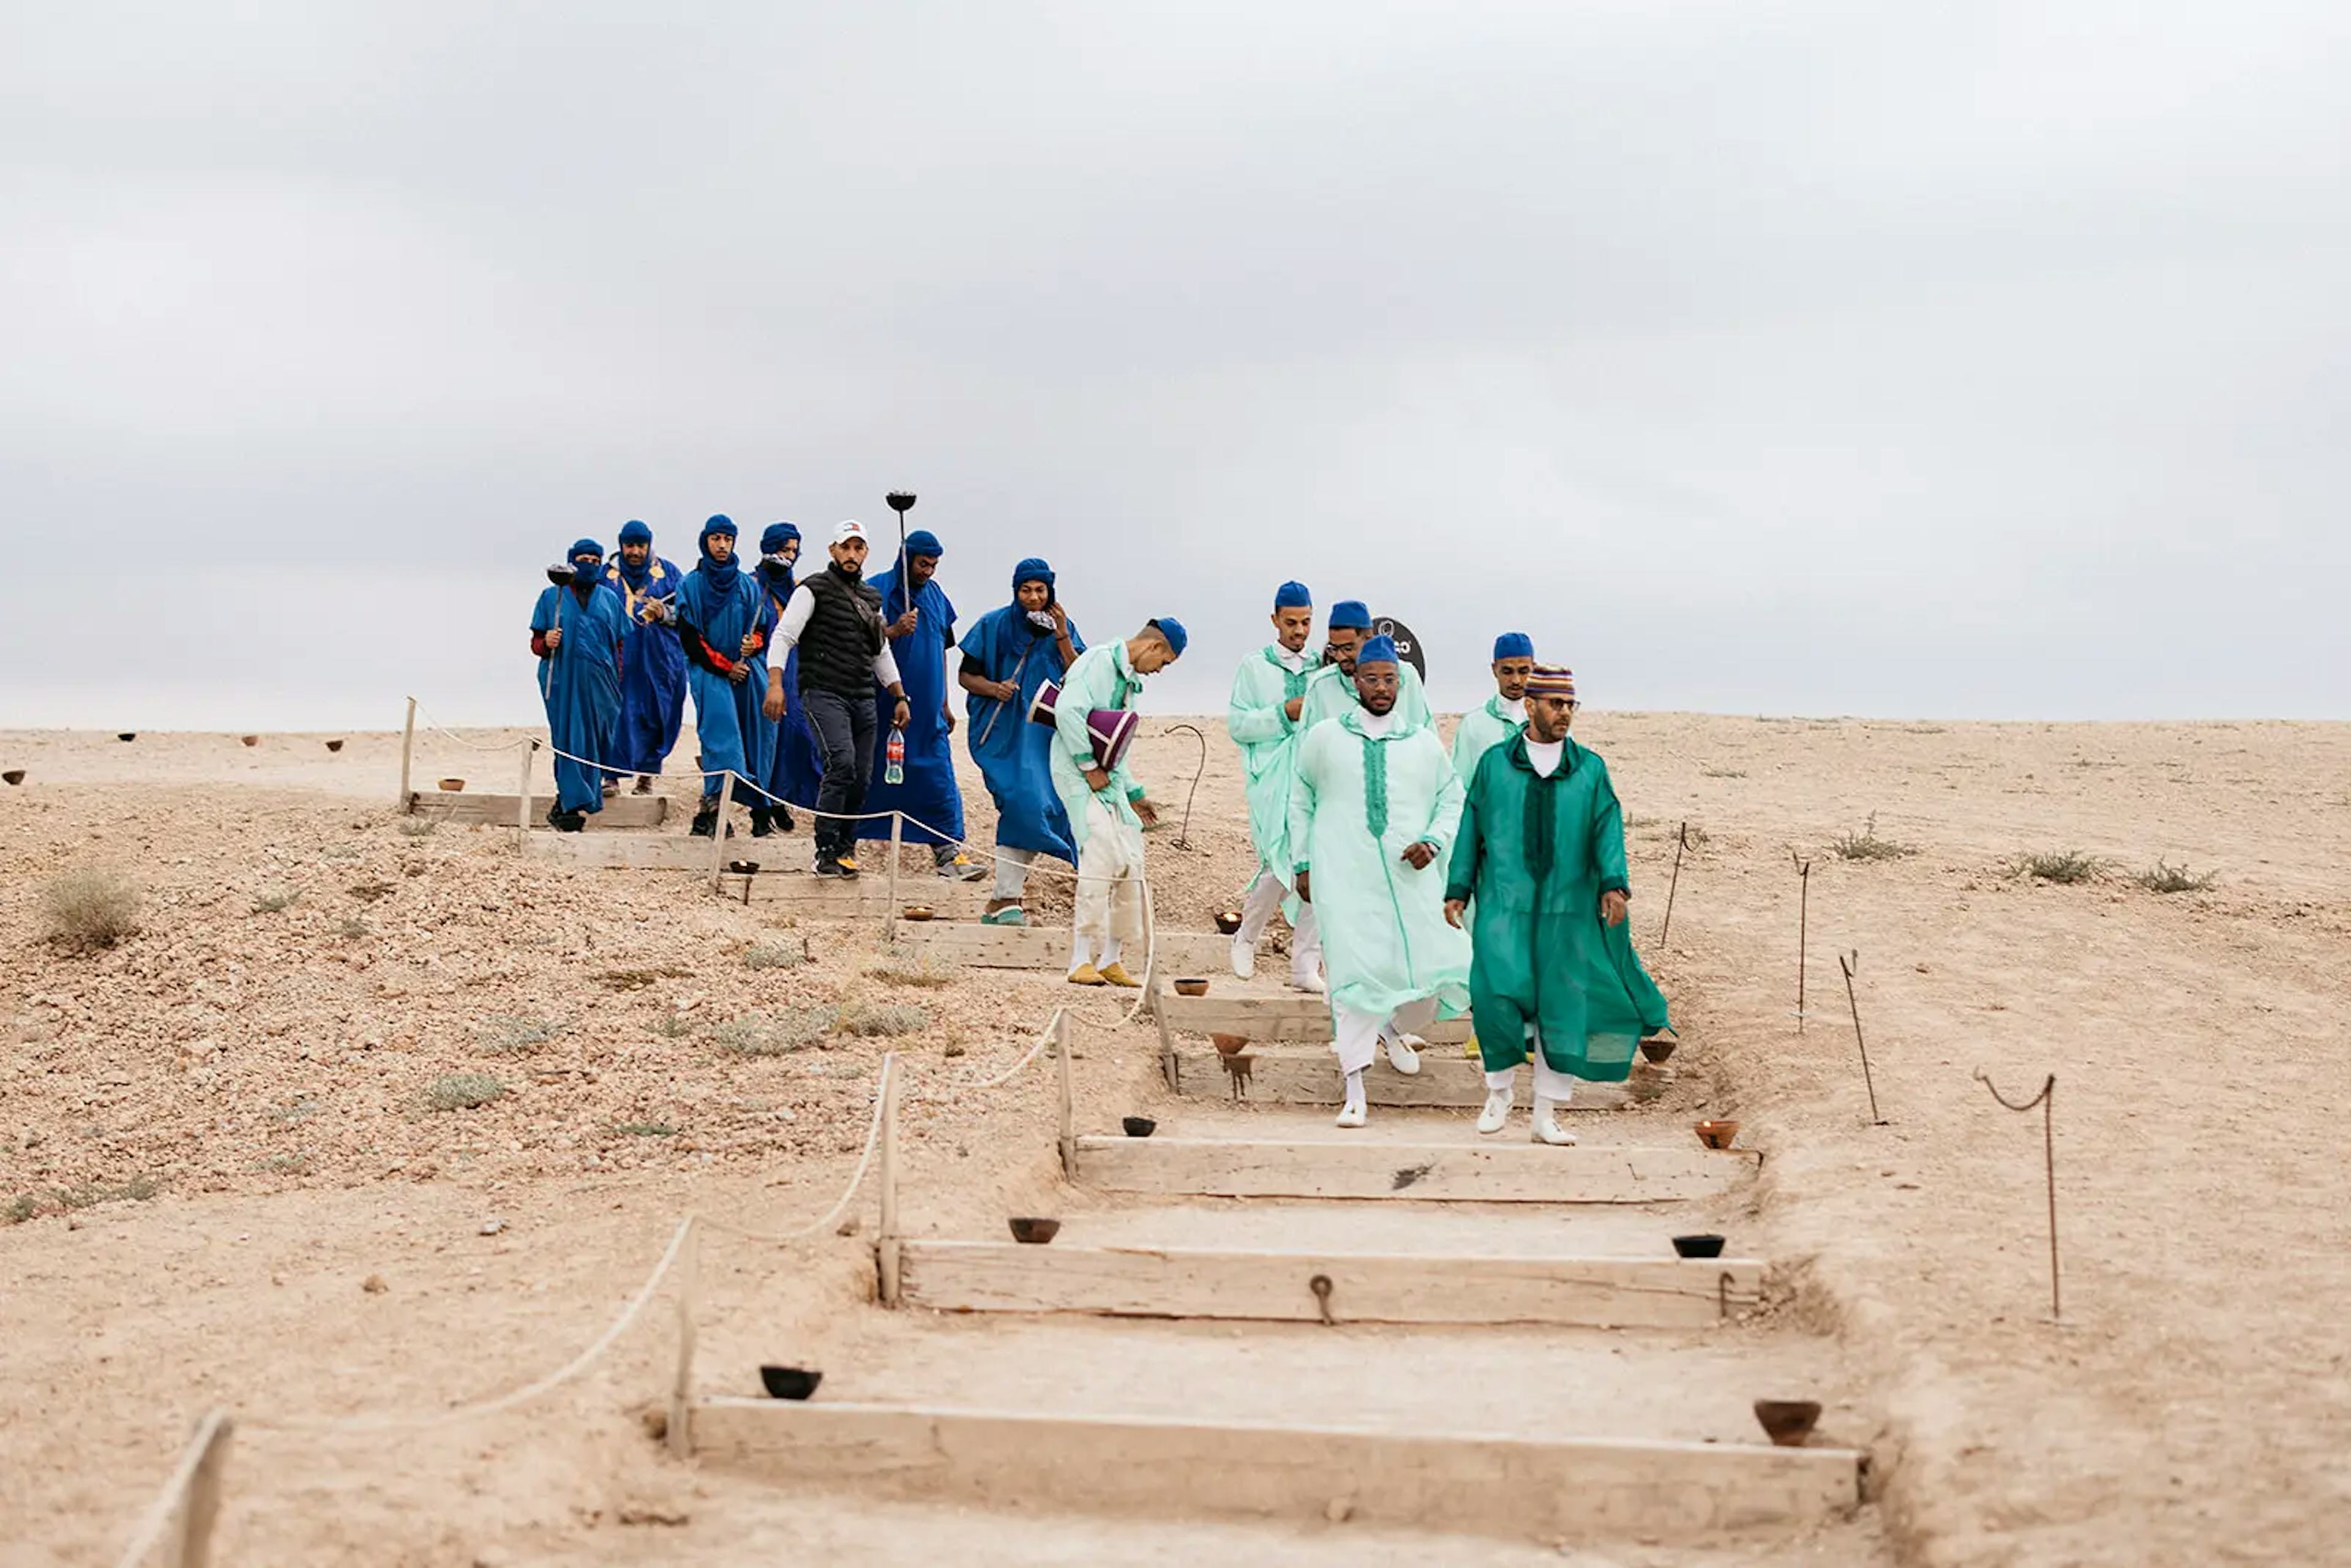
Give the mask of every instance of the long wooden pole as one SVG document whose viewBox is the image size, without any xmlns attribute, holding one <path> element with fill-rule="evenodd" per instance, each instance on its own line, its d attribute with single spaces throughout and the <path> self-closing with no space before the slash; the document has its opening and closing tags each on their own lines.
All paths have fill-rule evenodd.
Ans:
<svg viewBox="0 0 2351 1568">
<path fill-rule="evenodd" d="M 413 743 L 418 701 L 411 695 L 407 700 L 401 764 L 400 787 L 398 804 L 400 811 L 406 813 L 413 810 L 414 798 L 412 789 L 412 771 Z"/>
<path fill-rule="evenodd" d="M 898 1136 L 899 1063 L 895 1051 L 884 1057 L 879 1189 L 880 1211 L 877 1241 L 877 1259 L 882 1302 L 894 1309 L 900 1302 L 902 1250 L 898 1206 Z"/>
<path fill-rule="evenodd" d="M 731 802 L 734 776 L 730 769 L 722 773 L 722 781 L 716 805 L 716 814 L 713 827 L 713 846 L 710 879 L 711 888 L 714 894 L 719 891 L 724 872 L 726 845 L 728 830 L 728 810 Z"/>
<path fill-rule="evenodd" d="M 533 758 L 538 744 L 534 738 L 525 747 L 521 758 L 517 790 L 518 852 L 522 850 L 529 830 L 532 800 L 531 796 Z"/>
<path fill-rule="evenodd" d="M 903 846 L 904 813 L 893 810 L 888 871 L 888 908 L 885 919 L 885 943 L 894 948 L 897 936 L 900 910 L 899 896 L 900 852 Z"/>
<path fill-rule="evenodd" d="M 665 1441 L 669 1453 L 681 1459 L 691 1456 L 692 1447 L 690 1408 L 697 1340 L 696 1322 L 699 1290 L 700 1225 L 690 1220 L 688 1233 L 679 1261 L 678 1291 L 676 1300 L 677 1353 L 670 1396 Z"/>
<path fill-rule="evenodd" d="M 1066 1009 L 1057 1012 L 1053 1024 L 1059 1078 L 1059 1141 L 1065 1178 L 1074 1182 L 1077 1176 L 1077 1142 L 1074 1128 L 1074 1103 L 1071 1061 L 1071 1032 Z"/>
<path fill-rule="evenodd" d="M 172 1559 L 175 1568 L 207 1568 L 212 1560 L 211 1539 L 222 1504 L 222 1476 L 234 1422 L 226 1413 L 216 1411 L 205 1416 L 200 1429 L 203 1450 L 186 1490 L 172 1543 Z"/>
</svg>

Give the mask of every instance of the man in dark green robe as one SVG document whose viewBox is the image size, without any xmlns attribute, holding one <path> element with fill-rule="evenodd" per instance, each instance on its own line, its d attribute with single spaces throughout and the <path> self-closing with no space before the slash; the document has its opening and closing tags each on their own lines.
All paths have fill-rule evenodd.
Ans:
<svg viewBox="0 0 2351 1568">
<path fill-rule="evenodd" d="M 1534 1065 L 1534 1138 L 1552 1145 L 1576 1141 L 1555 1123 L 1555 1111 L 1569 1103 L 1575 1080 L 1625 1081 L 1639 1038 L 1670 1028 L 1666 1002 L 1632 950 L 1626 916 L 1629 892 L 1621 810 L 1604 761 L 1568 737 L 1575 703 L 1571 672 L 1539 664 L 1527 687 L 1527 728 L 1487 751 L 1474 770 L 1450 860 L 1446 916 L 1458 926 L 1474 901 L 1470 1001 L 1489 1094 L 1478 1124 L 1480 1133 L 1499 1133 L 1507 1123 L 1517 1065 L 1531 1050 Z"/>
</svg>

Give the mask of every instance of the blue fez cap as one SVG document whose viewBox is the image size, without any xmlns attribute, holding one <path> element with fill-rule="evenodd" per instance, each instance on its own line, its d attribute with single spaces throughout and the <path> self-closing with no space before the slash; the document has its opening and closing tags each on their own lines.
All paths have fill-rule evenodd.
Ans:
<svg viewBox="0 0 2351 1568">
<path fill-rule="evenodd" d="M 1533 658 L 1535 650 L 1531 637 L 1523 632 L 1512 632 L 1500 634 L 1495 641 L 1492 657 L 1495 662 L 1515 658 Z"/>
<path fill-rule="evenodd" d="M 1292 580 L 1284 582 L 1278 590 L 1274 601 L 1274 609 L 1278 611 L 1291 608 L 1311 608 L 1312 601 L 1310 590 L 1301 582 Z"/>
<path fill-rule="evenodd" d="M 907 536 L 904 546 L 908 557 L 928 557 L 935 559 L 943 555 L 943 549 L 936 536 L 926 529 L 916 529 Z"/>
<path fill-rule="evenodd" d="M 1340 601 L 1332 606 L 1329 619 L 1329 629 L 1332 631 L 1353 629 L 1369 632 L 1373 623 L 1366 605 L 1361 601 L 1350 600 Z"/>
<path fill-rule="evenodd" d="M 1390 637 L 1381 635 L 1372 637 L 1364 643 L 1357 652 L 1355 661 L 1359 671 L 1364 664 L 1398 664 L 1399 658 L 1395 644 Z"/>
<path fill-rule="evenodd" d="M 582 555 L 593 555 L 601 560 L 605 553 L 600 543 L 592 538 L 582 538 L 574 542 L 567 554 L 566 559 L 574 559 Z"/>
<path fill-rule="evenodd" d="M 1151 626 L 1166 640 L 1174 655 L 1180 658 L 1187 646 L 1188 635 L 1181 622 L 1172 617 L 1157 617 L 1151 622 Z"/>
<path fill-rule="evenodd" d="M 652 544 L 653 533 L 649 527 L 641 520 L 632 520 L 624 524 L 619 534 L 619 543 L 624 547 L 632 544 Z"/>
</svg>

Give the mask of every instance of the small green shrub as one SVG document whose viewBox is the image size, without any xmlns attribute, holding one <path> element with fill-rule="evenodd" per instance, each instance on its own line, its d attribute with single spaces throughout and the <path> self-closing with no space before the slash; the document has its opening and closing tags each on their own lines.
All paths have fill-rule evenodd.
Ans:
<svg viewBox="0 0 2351 1568">
<path fill-rule="evenodd" d="M 648 988 L 664 979 L 687 977 L 691 971 L 672 966 L 664 966 L 659 967 L 614 969 L 603 972 L 598 978 L 610 990 L 625 993 Z"/>
<path fill-rule="evenodd" d="M 49 938 L 78 948 L 110 948 L 136 933 L 140 927 L 141 895 L 135 884 L 120 871 L 89 867 L 66 873 L 49 882 L 43 890 L 40 910 Z"/>
<path fill-rule="evenodd" d="M 651 1031 L 663 1038 L 672 1040 L 686 1038 L 695 1033 L 695 1026 L 683 1015 L 674 1011 L 664 1015 L 662 1019 L 651 1026 Z"/>
<path fill-rule="evenodd" d="M 435 833 L 439 825 L 436 819 L 416 816 L 409 816 L 399 820 L 398 830 L 402 835 L 413 839 L 430 836 Z"/>
<path fill-rule="evenodd" d="M 1860 834 L 1847 833 L 1832 841 L 1832 852 L 1843 860 L 1869 862 L 1901 859 L 1917 852 L 1915 846 L 1896 841 L 1880 837 L 1876 830 L 1876 815 L 1872 812 Z"/>
<path fill-rule="evenodd" d="M 812 1008 L 786 1009 L 776 1014 L 756 1013 L 721 1024 L 714 1033 L 720 1049 L 746 1057 L 766 1057 L 797 1052 L 817 1043 L 839 1026 L 841 1013 L 838 1008 L 820 1006 Z"/>
<path fill-rule="evenodd" d="M 484 1020 L 476 1029 L 477 1048 L 487 1055 L 507 1056 L 524 1054 L 551 1040 L 560 1030 L 560 1026 L 549 1020 L 507 1017 L 496 1017 Z"/>
<path fill-rule="evenodd" d="M 678 1131 L 675 1127 L 661 1123 L 631 1122 L 615 1124 L 611 1130 L 616 1135 L 638 1137 L 656 1137 L 663 1138 L 675 1136 Z"/>
<path fill-rule="evenodd" d="M 338 934 L 347 939 L 357 939 L 368 936 L 370 928 L 365 921 L 357 917 L 345 917 L 338 925 Z"/>
<path fill-rule="evenodd" d="M 143 1201 L 152 1198 L 160 1189 L 157 1183 L 150 1176 L 140 1175 L 120 1184 L 81 1183 L 71 1188 L 56 1189 L 54 1196 L 60 1207 L 68 1211 L 78 1210 L 111 1201 Z"/>
<path fill-rule="evenodd" d="M 431 1109 L 437 1112 L 477 1108 L 503 1098 L 507 1092 L 506 1086 L 495 1077 L 481 1073 L 453 1073 L 437 1078 L 427 1091 L 427 1102 Z"/>
<path fill-rule="evenodd" d="M 40 1201 L 32 1194 L 18 1194 L 0 1213 L 0 1219 L 10 1225 L 21 1224 L 37 1217 L 40 1211 Z"/>
<path fill-rule="evenodd" d="M 2171 866 L 2159 858 L 2153 867 L 2138 874 L 2135 880 L 2143 887 L 2154 893 L 2166 894 L 2210 890 L 2216 883 L 2216 873 L 2194 873 L 2184 864 L 2177 867 Z"/>
<path fill-rule="evenodd" d="M 929 1026 L 930 1015 L 926 1009 L 914 1006 L 859 1004 L 842 1011 L 837 1027 L 840 1032 L 862 1038 L 892 1038 L 918 1032 Z"/>
<path fill-rule="evenodd" d="M 885 964 L 868 970 L 867 977 L 888 985 L 921 989 L 939 989 L 954 985 L 959 977 L 955 972 L 925 960 L 913 965 L 900 963 Z"/>
<path fill-rule="evenodd" d="M 298 892 L 279 888 L 272 888 L 256 894 L 252 903 L 252 911 L 256 914 L 274 914 L 281 912 L 294 904 L 300 895 Z"/>
<path fill-rule="evenodd" d="M 757 970 L 794 968 L 807 962 L 806 953 L 799 947 L 778 944 L 758 944 L 751 946 L 745 954 L 744 962 L 746 967 Z"/>
<path fill-rule="evenodd" d="M 1701 769 L 1702 776 L 1710 779 L 1742 779 L 1749 777 L 1744 770 L 1739 769 L 1709 767 Z"/>
<path fill-rule="evenodd" d="M 2014 874 L 2060 884 L 2074 884 L 2092 881 L 2103 874 L 2106 863 L 2101 859 L 2075 850 L 2062 852 L 2029 853 L 2020 856 L 2013 864 Z"/>
</svg>

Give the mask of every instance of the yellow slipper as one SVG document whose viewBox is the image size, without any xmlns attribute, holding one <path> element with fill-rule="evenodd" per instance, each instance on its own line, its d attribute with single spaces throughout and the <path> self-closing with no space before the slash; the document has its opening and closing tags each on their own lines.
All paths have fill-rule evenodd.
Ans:
<svg viewBox="0 0 2351 1568">
<path fill-rule="evenodd" d="M 1069 984 L 1088 987 L 1101 987 L 1106 983 L 1104 976 L 1090 964 L 1086 964 L 1071 972 L 1067 977 Z"/>
<path fill-rule="evenodd" d="M 1126 971 L 1121 963 L 1114 962 L 1100 969 L 1099 977 L 1102 982 L 1113 987 L 1124 988 L 1140 988 L 1140 983 Z"/>
<path fill-rule="evenodd" d="M 1463 1054 L 1466 1059 L 1478 1060 L 1481 1054 L 1480 1048 L 1474 1033 L 1464 1042 Z"/>
</svg>

